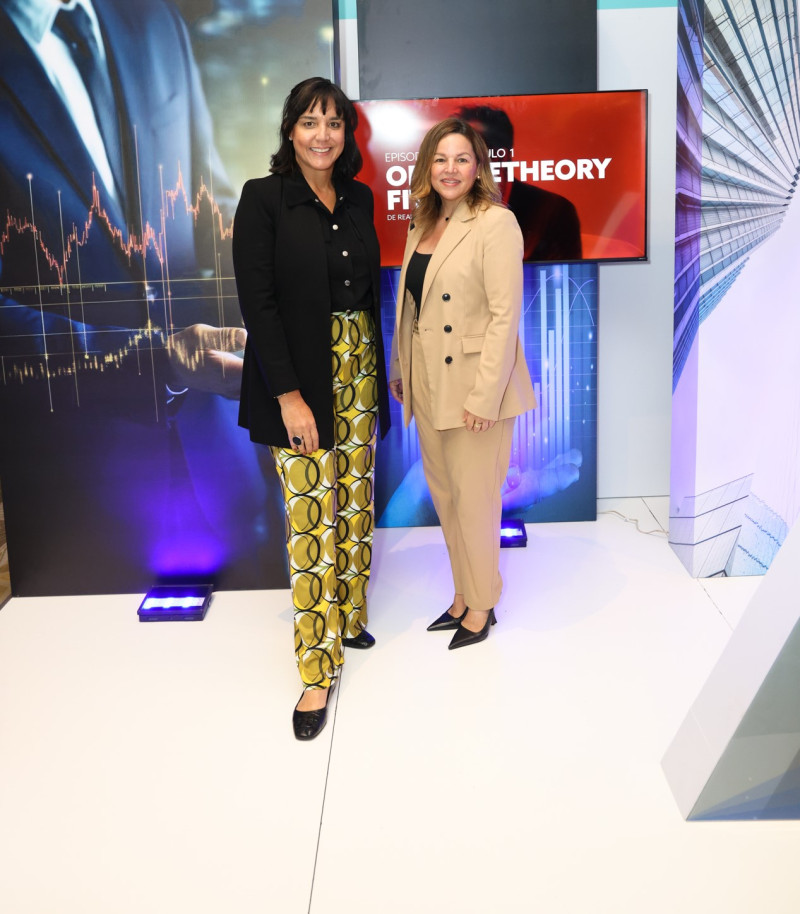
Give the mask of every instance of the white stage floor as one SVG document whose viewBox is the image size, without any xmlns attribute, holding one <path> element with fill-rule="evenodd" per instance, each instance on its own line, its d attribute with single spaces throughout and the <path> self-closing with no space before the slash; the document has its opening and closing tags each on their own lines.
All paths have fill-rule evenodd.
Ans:
<svg viewBox="0 0 800 914">
<path fill-rule="evenodd" d="M 758 579 L 692 580 L 661 535 L 644 535 L 616 514 L 601 513 L 597 523 L 530 525 L 528 548 L 502 551 L 506 588 L 490 638 L 481 645 L 448 653 L 449 634 L 424 629 L 451 601 L 444 546 L 437 528 L 378 530 L 369 626 L 379 643 L 369 652 L 350 651 L 327 728 L 312 744 L 297 743 L 290 716 L 301 690 L 293 664 L 289 591 L 218 593 L 203 623 L 138 623 L 139 596 L 14 599 L 0 611 L 0 912 L 15 914 L 484 914 L 515 912 L 543 914 L 796 914 L 800 905 L 800 822 L 687 823 L 681 817 L 661 768 L 661 759 L 756 588 Z M 667 498 L 600 501 L 598 510 L 638 518 L 643 531 L 666 529 Z"/>
</svg>

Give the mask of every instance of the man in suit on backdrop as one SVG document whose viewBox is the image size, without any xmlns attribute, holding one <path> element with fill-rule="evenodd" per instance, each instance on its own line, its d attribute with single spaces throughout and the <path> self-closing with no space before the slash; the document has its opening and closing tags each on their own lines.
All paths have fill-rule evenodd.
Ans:
<svg viewBox="0 0 800 914">
<path fill-rule="evenodd" d="M 138 590 L 154 577 L 178 572 L 204 574 L 236 564 L 232 585 L 257 586 L 262 571 L 256 541 L 271 526 L 252 498 L 262 485 L 257 455 L 235 430 L 244 336 L 228 263 L 233 196 L 214 148 L 212 127 L 184 23 L 171 5 L 159 0 L 0 0 L 0 213 L 0 348 L 4 434 L 0 446 L 13 579 L 17 592 L 54 593 Z"/>
</svg>

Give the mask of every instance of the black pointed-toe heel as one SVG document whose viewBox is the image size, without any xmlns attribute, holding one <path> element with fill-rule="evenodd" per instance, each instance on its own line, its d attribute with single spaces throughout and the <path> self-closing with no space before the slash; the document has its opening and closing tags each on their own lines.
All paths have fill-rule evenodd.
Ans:
<svg viewBox="0 0 800 914">
<path fill-rule="evenodd" d="M 448 609 L 427 627 L 427 631 L 433 632 L 458 629 L 461 621 L 468 610 L 468 606 L 459 618 L 451 615 Z"/>
<path fill-rule="evenodd" d="M 327 717 L 327 703 L 330 698 L 330 693 L 331 689 L 329 688 L 325 706 L 319 710 L 300 711 L 295 708 L 292 720 L 295 738 L 302 741 L 312 740 L 321 732 L 325 725 Z"/>
<path fill-rule="evenodd" d="M 342 642 L 343 646 L 353 648 L 364 650 L 371 648 L 375 643 L 375 638 L 364 628 L 358 635 L 352 638 L 342 638 Z"/>
<path fill-rule="evenodd" d="M 496 624 L 496 619 L 493 607 L 489 612 L 486 621 L 481 629 L 477 632 L 473 632 L 460 625 L 454 635 L 449 645 L 450 650 L 478 643 L 484 640 L 488 637 L 490 626 Z"/>
</svg>

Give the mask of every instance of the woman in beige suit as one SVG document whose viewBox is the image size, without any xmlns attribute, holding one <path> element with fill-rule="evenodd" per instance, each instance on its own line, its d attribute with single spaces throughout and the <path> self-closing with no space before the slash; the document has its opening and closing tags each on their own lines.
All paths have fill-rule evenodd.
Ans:
<svg viewBox="0 0 800 914">
<path fill-rule="evenodd" d="M 450 117 L 431 128 L 423 140 L 411 184 L 411 195 L 417 206 L 409 231 L 400 280 L 389 391 L 403 406 L 406 426 L 415 417 L 425 474 L 449 552 L 455 591 L 452 605 L 427 628 L 432 631 L 455 630 L 449 649 L 483 641 L 496 620 L 494 610 L 502 589 L 499 560 L 502 485 L 508 470 L 515 417 L 537 405 L 518 334 L 522 300 L 522 236 L 514 215 L 499 202 L 500 195 L 492 176 L 484 140 L 467 122 Z"/>
</svg>

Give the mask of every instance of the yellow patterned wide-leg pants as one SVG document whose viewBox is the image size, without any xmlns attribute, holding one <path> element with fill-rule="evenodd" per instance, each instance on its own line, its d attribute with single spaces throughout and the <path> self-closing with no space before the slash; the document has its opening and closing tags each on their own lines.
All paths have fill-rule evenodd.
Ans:
<svg viewBox="0 0 800 914">
<path fill-rule="evenodd" d="M 271 447 L 285 499 L 289 569 L 294 608 L 296 656 L 305 689 L 328 689 L 343 660 L 342 637 L 355 637 L 367 624 L 366 592 L 369 578 L 374 524 L 373 482 L 377 416 L 376 347 L 373 313 L 360 311 L 332 314 L 332 348 L 335 425 L 335 445 L 333 450 L 320 449 L 306 456 L 289 449 Z"/>
</svg>

